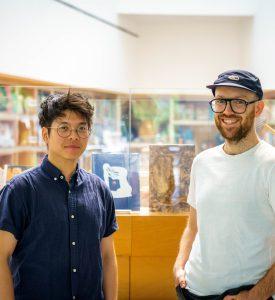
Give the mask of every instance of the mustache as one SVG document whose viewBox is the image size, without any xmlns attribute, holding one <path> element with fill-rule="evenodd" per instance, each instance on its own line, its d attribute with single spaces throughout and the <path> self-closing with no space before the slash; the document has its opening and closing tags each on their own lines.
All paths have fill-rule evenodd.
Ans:
<svg viewBox="0 0 275 300">
<path fill-rule="evenodd" d="M 219 120 L 221 118 L 232 118 L 241 119 L 241 117 L 235 114 L 229 115 L 227 115 L 222 114 L 218 116 Z"/>
</svg>

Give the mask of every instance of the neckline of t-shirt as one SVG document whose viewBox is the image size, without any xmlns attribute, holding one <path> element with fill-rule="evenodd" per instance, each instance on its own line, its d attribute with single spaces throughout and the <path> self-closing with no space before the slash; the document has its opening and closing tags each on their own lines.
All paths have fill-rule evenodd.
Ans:
<svg viewBox="0 0 275 300">
<path fill-rule="evenodd" d="M 256 152 L 260 146 L 264 144 L 264 141 L 262 140 L 260 140 L 255 146 L 246 151 L 242 153 L 233 155 L 232 154 L 228 154 L 223 150 L 224 143 L 220 145 L 220 151 L 223 156 L 232 159 L 236 159 L 243 158 L 247 156 L 251 155 L 251 154 Z"/>
</svg>

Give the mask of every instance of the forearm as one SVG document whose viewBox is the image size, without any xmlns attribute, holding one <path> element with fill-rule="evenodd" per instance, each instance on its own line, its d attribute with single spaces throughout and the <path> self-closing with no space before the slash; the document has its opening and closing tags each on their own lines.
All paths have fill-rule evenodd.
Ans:
<svg viewBox="0 0 275 300">
<path fill-rule="evenodd" d="M 13 283 L 12 277 L 7 260 L 5 259 L 1 259 L 0 257 L 0 299 L 10 300 L 14 300 L 14 296 Z"/>
<path fill-rule="evenodd" d="M 275 295 L 275 264 L 272 265 L 272 266 L 263 278 L 255 285 L 253 289 L 250 290 L 249 295 L 249 299 L 254 300 L 254 299 L 261 300 L 265 300 L 272 296 L 274 293 Z"/>
<path fill-rule="evenodd" d="M 193 232 L 188 228 L 187 227 L 183 234 L 181 239 L 180 244 L 178 255 L 175 263 L 175 267 L 185 268 L 184 267 L 189 257 L 196 234 L 196 232 Z"/>
<path fill-rule="evenodd" d="M 116 256 L 114 254 L 114 256 L 103 258 L 103 287 L 105 300 L 117 300 L 118 283 L 117 264 Z"/>
</svg>

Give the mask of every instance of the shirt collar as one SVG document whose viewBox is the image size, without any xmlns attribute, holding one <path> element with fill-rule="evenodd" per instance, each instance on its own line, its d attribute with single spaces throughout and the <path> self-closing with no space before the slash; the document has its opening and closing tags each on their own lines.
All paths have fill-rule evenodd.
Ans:
<svg viewBox="0 0 275 300">
<path fill-rule="evenodd" d="M 49 161 L 48 156 L 49 155 L 46 155 L 43 160 L 41 164 L 41 167 L 45 173 L 46 172 L 53 180 L 53 181 L 64 180 L 65 180 L 65 177 L 60 170 Z M 75 171 L 73 174 L 71 179 L 73 184 L 74 184 L 77 186 L 81 184 L 82 180 L 81 181 L 80 170 L 78 163 Z"/>
</svg>

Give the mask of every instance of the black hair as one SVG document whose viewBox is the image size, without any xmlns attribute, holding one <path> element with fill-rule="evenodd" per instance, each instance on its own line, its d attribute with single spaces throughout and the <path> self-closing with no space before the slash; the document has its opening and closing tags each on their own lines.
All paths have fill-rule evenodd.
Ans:
<svg viewBox="0 0 275 300">
<path fill-rule="evenodd" d="M 88 98 L 83 96 L 79 93 L 70 93 L 70 89 L 67 94 L 52 94 L 48 96 L 45 100 L 43 100 L 40 106 L 40 110 L 38 115 L 40 127 L 50 127 L 55 119 L 59 117 L 64 116 L 64 111 L 69 110 L 79 114 L 84 117 L 90 129 L 92 125 L 92 120 L 94 113 L 94 107 L 89 102 Z"/>
</svg>

